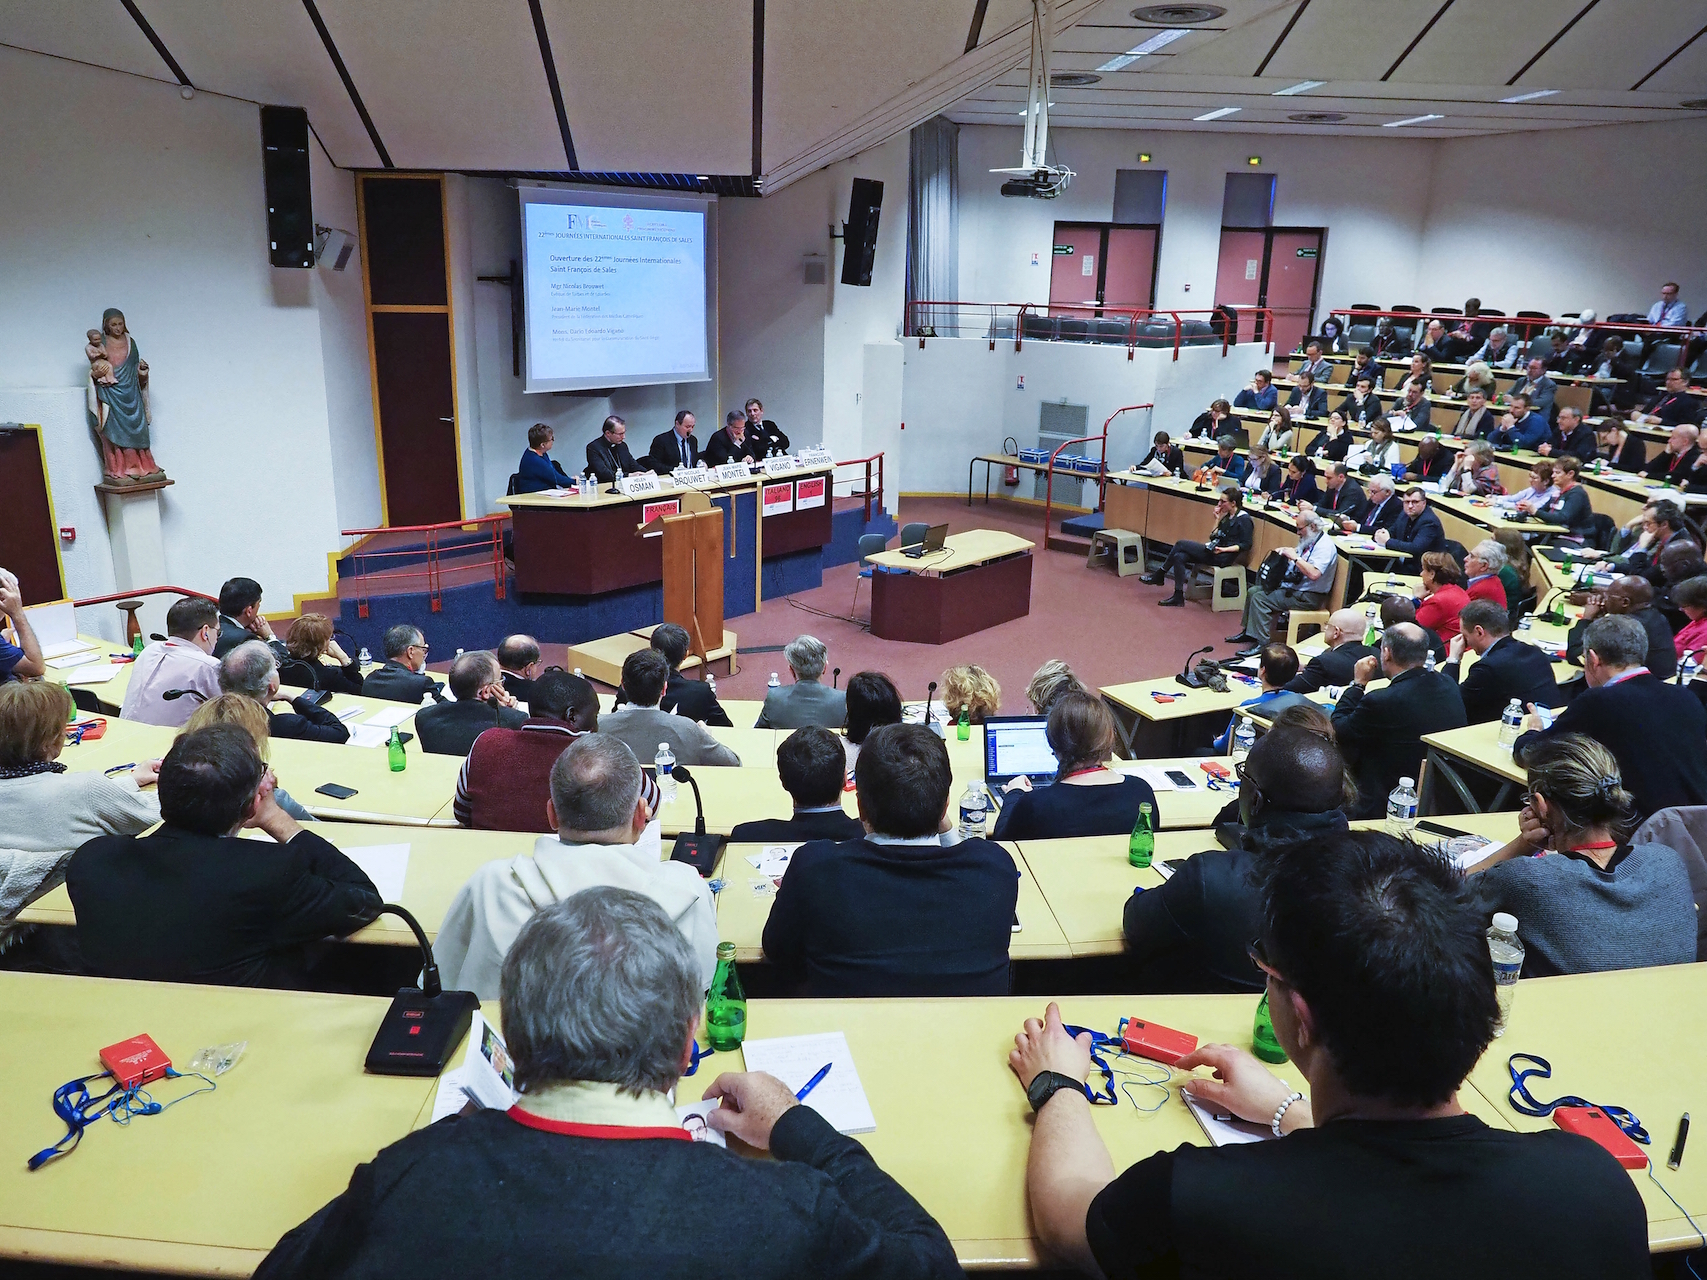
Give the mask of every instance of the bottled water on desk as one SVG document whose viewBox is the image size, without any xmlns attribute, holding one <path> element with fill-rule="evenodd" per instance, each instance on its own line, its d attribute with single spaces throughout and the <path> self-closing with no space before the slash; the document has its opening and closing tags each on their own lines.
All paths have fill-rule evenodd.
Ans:
<svg viewBox="0 0 1707 1280">
<path fill-rule="evenodd" d="M 1507 1028 L 1511 1008 L 1525 953 L 1517 932 L 1518 922 L 1514 916 L 1502 912 L 1494 914 L 1487 935 L 1496 982 L 1499 1017 L 1494 1033 L 1496 1037 L 1503 1035 Z"/>
<path fill-rule="evenodd" d="M 1231 756 L 1235 762 L 1243 761 L 1248 755 L 1254 744 L 1256 735 L 1254 727 L 1248 718 L 1240 717 L 1232 735 Z"/>
<path fill-rule="evenodd" d="M 1437 668 L 1437 662 L 1435 652 L 1430 648 L 1425 658 L 1425 672 L 1434 672 Z"/>
<path fill-rule="evenodd" d="M 371 656 L 370 652 L 365 646 L 359 650 L 358 661 L 364 667 L 371 663 Z"/>
<path fill-rule="evenodd" d="M 777 672 L 771 672 L 767 684 L 767 689 L 775 689 L 781 686 Z"/>
<path fill-rule="evenodd" d="M 1377 609 L 1372 605 L 1366 608 L 1366 628 L 1362 643 L 1371 648 L 1375 647 L 1380 634 L 1377 624 Z"/>
<path fill-rule="evenodd" d="M 1387 830 L 1389 834 L 1402 838 L 1409 835 L 1416 825 L 1418 809 L 1418 798 L 1414 779 L 1402 776 L 1398 785 L 1390 794 L 1387 807 Z"/>
<path fill-rule="evenodd" d="M 673 802 L 677 798 L 678 786 L 673 774 L 676 759 L 668 743 L 660 743 L 654 761 L 657 774 L 657 781 L 661 794 L 661 803 L 666 804 Z"/>
<path fill-rule="evenodd" d="M 988 802 L 981 782 L 975 780 L 969 783 L 959 802 L 960 817 L 958 831 L 962 840 L 984 837 Z"/>
<path fill-rule="evenodd" d="M 1509 702 L 1503 713 L 1498 739 L 1500 747 L 1508 751 L 1512 750 L 1517 739 L 1521 735 L 1524 713 L 1519 699 L 1513 698 Z"/>
<path fill-rule="evenodd" d="M 709 690 L 715 699 L 717 693 L 717 688 L 714 674 L 707 670 L 705 681 Z"/>
</svg>

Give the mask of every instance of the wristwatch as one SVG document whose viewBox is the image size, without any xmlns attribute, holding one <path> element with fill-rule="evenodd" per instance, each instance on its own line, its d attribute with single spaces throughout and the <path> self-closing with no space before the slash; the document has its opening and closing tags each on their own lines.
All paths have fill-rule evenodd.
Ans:
<svg viewBox="0 0 1707 1280">
<path fill-rule="evenodd" d="M 1051 1070 L 1046 1070 L 1039 1073 L 1033 1080 L 1027 1089 L 1027 1098 L 1034 1112 L 1040 1111 L 1047 1101 L 1059 1090 L 1066 1089 L 1083 1094 L 1084 1086 L 1082 1082 L 1068 1075 Z"/>
</svg>

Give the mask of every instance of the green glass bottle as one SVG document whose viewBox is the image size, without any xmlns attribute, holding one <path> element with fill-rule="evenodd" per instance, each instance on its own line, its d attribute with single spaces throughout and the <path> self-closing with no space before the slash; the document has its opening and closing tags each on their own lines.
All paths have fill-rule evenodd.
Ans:
<svg viewBox="0 0 1707 1280">
<path fill-rule="evenodd" d="M 968 710 L 963 707 L 960 713 L 957 723 L 957 738 L 960 742 L 969 740 L 970 734 L 970 722 Z"/>
<path fill-rule="evenodd" d="M 713 1049 L 722 1052 L 739 1048 L 744 1039 L 746 1020 L 746 999 L 735 965 L 735 945 L 731 942 L 719 942 L 716 951 L 716 967 L 706 1003 L 706 1025 L 708 1038 Z"/>
<path fill-rule="evenodd" d="M 78 717 L 78 710 L 68 681 L 60 680 L 60 685 L 71 702 L 70 709 L 67 719 L 68 724 L 75 723 Z"/>
<path fill-rule="evenodd" d="M 1380 633 L 1377 626 L 1377 614 L 1375 608 L 1371 607 L 1366 610 L 1367 623 L 1362 643 L 1367 647 L 1376 648 Z"/>
<path fill-rule="evenodd" d="M 392 772 L 403 772 L 406 767 L 406 754 L 397 728 L 394 726 L 391 730 L 388 746 L 389 767 Z"/>
<path fill-rule="evenodd" d="M 133 639 L 132 648 L 133 656 L 140 656 L 143 651 L 145 643 L 143 635 L 139 632 L 137 636 Z"/>
<path fill-rule="evenodd" d="M 1129 840 L 1129 862 L 1132 866 L 1142 868 L 1151 866 L 1155 845 L 1155 840 L 1150 803 L 1142 803 L 1139 808 L 1139 813 Z"/>
<path fill-rule="evenodd" d="M 1270 1011 L 1268 994 L 1265 990 L 1259 1002 L 1255 1017 L 1253 1035 L 1253 1054 L 1260 1060 L 1269 1064 L 1284 1064 L 1287 1060 L 1287 1055 L 1279 1043 L 1274 1031 Z"/>
</svg>

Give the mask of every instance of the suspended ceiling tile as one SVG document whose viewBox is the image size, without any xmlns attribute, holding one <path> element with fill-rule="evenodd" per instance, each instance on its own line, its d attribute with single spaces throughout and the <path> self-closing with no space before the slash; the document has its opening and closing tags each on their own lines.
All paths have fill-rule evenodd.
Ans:
<svg viewBox="0 0 1707 1280">
<path fill-rule="evenodd" d="M 1626 91 L 1707 23 L 1707 5 L 1681 3 L 1677 0 L 1601 0 L 1529 70 L 1511 92 L 1535 88 L 1591 88 Z"/>
<path fill-rule="evenodd" d="M 1707 98 L 1707 36 L 1702 36 L 1691 44 L 1642 86 L 1644 93 L 1661 92 L 1673 95 L 1681 99 Z M 1642 69 L 1629 80 L 1632 85 L 1652 71 L 1654 64 Z"/>
<path fill-rule="evenodd" d="M 222 0 L 220 22 L 210 23 L 202 0 L 139 0 L 157 33 L 198 88 L 270 104 L 305 107 L 312 126 L 336 164 L 345 167 L 376 167 L 381 162 L 322 42 L 301 4 L 285 4 L 270 0 Z"/>
<path fill-rule="evenodd" d="M 1433 10 L 1415 0 L 1313 0 L 1264 70 L 1267 77 L 1283 76 L 1289 80 L 1345 78 L 1379 80 L 1415 36 Z"/>
<path fill-rule="evenodd" d="M 628 0 L 616 5 L 588 0 L 543 0 L 543 8 L 581 169 L 703 174 L 751 172 L 752 0 L 697 0 L 691 7 L 659 0 Z M 772 56 L 767 49 L 767 104 L 773 99 L 768 75 Z M 526 0 L 504 0 L 517 6 L 526 17 Z M 773 115 L 767 108 L 765 124 L 768 138 Z"/>
<path fill-rule="evenodd" d="M 67 3 L 39 0 L 0 0 L 0 42 L 35 52 L 53 55 L 173 83 L 178 81 L 118 0 L 87 1 L 73 11 Z M 151 8 L 149 0 L 140 0 L 140 6 L 146 16 Z"/>
<path fill-rule="evenodd" d="M 481 4 L 417 3 L 406 0 L 316 0 L 318 8 L 397 168 L 561 170 L 567 162 L 527 4 L 522 0 L 489 0 Z"/>
<path fill-rule="evenodd" d="M 978 43 L 980 47 L 1009 31 L 1029 24 L 1032 12 L 1030 0 L 988 0 Z M 964 25 L 962 31 L 962 47 L 964 50 L 964 38 L 970 31 L 972 15 L 975 8 L 975 0 L 961 0 L 960 6 Z M 951 4 L 946 7 L 952 11 L 958 6 Z"/>
<path fill-rule="evenodd" d="M 1395 72 L 1393 79 L 1402 82 L 1504 85 L 1583 8 L 1584 0 L 1455 0 Z M 1609 49 L 1606 56 L 1616 59 L 1619 52 Z M 1418 22 L 1418 30 L 1427 20 L 1426 15 Z"/>
<path fill-rule="evenodd" d="M 1179 56 L 1173 69 L 1182 73 L 1216 75 L 1253 76 L 1292 17 L 1301 0 L 1288 0 L 1283 4 L 1249 8 L 1244 21 L 1228 29 L 1191 52 Z M 1222 25 L 1235 16 L 1230 12 Z"/>
</svg>

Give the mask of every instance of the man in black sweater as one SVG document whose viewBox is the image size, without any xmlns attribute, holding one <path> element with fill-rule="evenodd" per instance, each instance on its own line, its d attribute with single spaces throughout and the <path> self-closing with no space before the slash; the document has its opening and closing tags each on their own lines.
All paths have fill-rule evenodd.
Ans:
<svg viewBox="0 0 1707 1280">
<path fill-rule="evenodd" d="M 1450 640 L 1444 674 L 1458 684 L 1468 725 L 1497 721 L 1514 697 L 1521 707 L 1559 705 L 1560 699 L 1550 660 L 1539 648 L 1510 637 L 1509 610 L 1491 600 L 1477 599 L 1460 609 L 1460 632 Z M 1466 648 L 1479 656 L 1467 675 L 1460 679 L 1462 658 Z"/>
<path fill-rule="evenodd" d="M 1615 578 L 1604 592 L 1591 593 L 1580 617 L 1568 632 L 1565 659 L 1574 665 L 1584 665 L 1584 645 L 1586 630 L 1599 617 L 1605 615 L 1626 615 L 1640 623 L 1649 640 L 1643 663 L 1659 680 L 1667 680 L 1676 674 L 1677 657 L 1672 629 L 1653 603 L 1654 591 L 1647 578 L 1632 573 Z"/>
<path fill-rule="evenodd" d="M 308 946 L 328 936 L 345 936 L 372 922 L 383 904 L 368 876 L 327 840 L 300 827 L 274 800 L 275 780 L 246 731 L 233 724 L 215 724 L 179 737 L 160 765 L 158 785 L 163 824 L 148 836 L 101 836 L 81 846 L 69 862 L 65 880 L 76 912 L 78 942 L 86 967 L 97 975 L 139 980 L 299 988 L 308 982 Z M 275 843 L 237 838 L 245 828 L 263 830 Z"/>
<path fill-rule="evenodd" d="M 414 724 L 423 752 L 467 757 L 475 740 L 484 730 L 495 727 L 520 728 L 529 716 L 515 705 L 517 700 L 504 689 L 498 660 L 491 652 L 481 650 L 462 653 L 452 664 L 448 678 L 453 700 L 424 707 L 415 715 Z"/>
<path fill-rule="evenodd" d="M 736 824 L 729 837 L 731 843 L 801 843 L 820 840 L 859 840 L 865 835 L 863 825 L 842 808 L 847 756 L 841 737 L 820 726 L 808 726 L 793 731 L 777 748 L 776 759 L 780 781 L 793 800 L 793 817 L 786 819 L 759 819 Z"/>
<path fill-rule="evenodd" d="M 1008 994 L 1008 955 L 1019 877 L 1010 853 L 988 839 L 974 838 L 948 845 L 951 769 L 945 743 L 923 725 L 892 724 L 873 729 L 861 747 L 855 769 L 860 818 L 868 834 L 861 840 L 808 842 L 796 851 L 781 882 L 763 934 L 763 951 L 784 981 L 797 985 L 806 997 L 961 996 Z"/>
<path fill-rule="evenodd" d="M 1650 636 L 1635 617 L 1617 614 L 1599 617 L 1585 629 L 1583 659 L 1588 689 L 1571 701 L 1549 729 L 1542 729 L 1540 717 L 1531 714 L 1525 721 L 1527 730 L 1514 745 L 1514 759 L 1521 765 L 1528 746 L 1544 736 L 1582 732 L 1605 746 L 1617 760 L 1625 788 L 1631 793 L 1639 818 L 1667 808 L 1707 804 L 1707 711 L 1691 691 L 1662 681 L 1644 667 Z"/>
<path fill-rule="evenodd" d="M 1403 516 L 1389 529 L 1376 529 L 1373 533 L 1374 540 L 1387 549 L 1407 553 L 1410 557 L 1402 571 L 1413 575 L 1420 572 L 1421 558 L 1426 552 L 1444 550 L 1445 536 L 1439 517 L 1429 506 L 1426 492 L 1419 487 L 1412 487 L 1403 496 Z"/>
<path fill-rule="evenodd" d="M 643 1276 L 651 1280 L 843 1278 L 854 1280 L 929 1280 L 961 1275 L 952 1247 L 937 1222 L 852 1139 L 838 1134 L 810 1104 L 796 1103 L 794 1087 L 764 1073 L 724 1072 L 706 1088 L 708 1126 L 775 1157 L 759 1161 L 691 1136 L 668 1096 L 693 1060 L 703 981 L 690 947 L 658 904 L 634 890 L 598 886 L 547 906 L 526 921 L 505 957 L 500 980 L 504 1030 L 519 1097 L 508 1111 L 490 1109 L 449 1117 L 405 1137 L 356 1169 L 345 1192 L 283 1238 L 255 1272 L 256 1280 L 330 1280 L 374 1276 Z"/>
<path fill-rule="evenodd" d="M 364 677 L 363 696 L 418 705 L 430 693 L 435 701 L 443 701 L 443 687 L 424 671 L 430 650 L 419 628 L 400 623 L 385 630 L 382 641 L 385 663 Z"/>
<path fill-rule="evenodd" d="M 1367 619 L 1355 609 L 1345 608 L 1334 612 L 1322 627 L 1322 640 L 1328 647 L 1321 653 L 1313 657 L 1285 687 L 1288 691 L 1305 694 L 1333 685 L 1342 686 L 1352 684 L 1356 663 L 1364 657 L 1374 655 L 1376 650 L 1362 642 L 1367 626 Z"/>
<path fill-rule="evenodd" d="M 1255 871 L 1265 849 L 1346 829 L 1344 760 L 1334 743 L 1316 732 L 1283 725 L 1260 737 L 1247 758 L 1240 787 L 1238 839 L 1230 848 L 1201 851 L 1176 866 L 1173 875 L 1158 888 L 1134 890 L 1124 909 L 1123 930 L 1133 966 L 1133 990 L 1147 993 L 1258 992 L 1265 980 L 1246 952 L 1260 928 L 1262 904 Z"/>
<path fill-rule="evenodd" d="M 1354 818 L 1373 818 L 1384 813 L 1389 795 L 1403 776 L 1417 781 L 1425 751 L 1421 736 L 1466 725 L 1465 708 L 1456 683 L 1442 672 L 1422 669 L 1430 646 L 1423 628 L 1412 622 L 1389 625 L 1382 637 L 1378 656 L 1365 657 L 1356 664 L 1353 683 L 1340 698 L 1331 717 L 1341 749 L 1352 769 L 1358 795 Z M 1389 678 L 1389 687 L 1366 694 L 1367 684 L 1382 672 Z"/>
<path fill-rule="evenodd" d="M 249 697 L 267 711 L 270 736 L 274 738 L 341 744 L 349 741 L 349 729 L 335 714 L 309 700 L 309 694 L 300 695 L 289 703 L 291 711 L 274 713 L 271 709 L 273 703 L 283 701 L 276 657 L 268 645 L 258 640 L 250 640 L 232 649 L 220 660 L 219 679 L 221 691 Z"/>
</svg>

